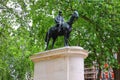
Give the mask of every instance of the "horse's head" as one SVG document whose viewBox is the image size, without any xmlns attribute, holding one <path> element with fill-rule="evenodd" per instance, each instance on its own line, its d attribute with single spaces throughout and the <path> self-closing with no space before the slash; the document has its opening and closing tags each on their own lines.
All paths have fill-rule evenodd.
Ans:
<svg viewBox="0 0 120 80">
<path fill-rule="evenodd" d="M 75 10 L 72 16 L 76 18 L 76 20 L 79 16 L 78 12 L 76 11 Z"/>
</svg>

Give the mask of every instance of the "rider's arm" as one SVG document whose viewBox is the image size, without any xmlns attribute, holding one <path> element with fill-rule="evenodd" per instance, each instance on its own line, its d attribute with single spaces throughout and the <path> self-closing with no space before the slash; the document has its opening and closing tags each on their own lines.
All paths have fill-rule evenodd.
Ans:
<svg viewBox="0 0 120 80">
<path fill-rule="evenodd" d="M 58 23 L 59 23 L 59 17 L 58 15 L 55 19 L 55 22 Z"/>
</svg>

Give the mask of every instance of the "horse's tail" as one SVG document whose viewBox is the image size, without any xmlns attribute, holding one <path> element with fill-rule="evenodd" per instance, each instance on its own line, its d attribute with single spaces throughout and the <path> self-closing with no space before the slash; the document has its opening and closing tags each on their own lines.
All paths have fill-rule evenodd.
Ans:
<svg viewBox="0 0 120 80">
<path fill-rule="evenodd" d="M 46 33 L 45 42 L 47 42 L 49 35 L 48 37 L 49 33 L 48 35 L 49 32 L 49 31 Z"/>
</svg>

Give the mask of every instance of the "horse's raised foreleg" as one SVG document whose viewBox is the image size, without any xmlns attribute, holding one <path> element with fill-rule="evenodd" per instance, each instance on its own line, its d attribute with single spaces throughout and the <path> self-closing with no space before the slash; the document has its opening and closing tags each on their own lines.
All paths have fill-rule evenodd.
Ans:
<svg viewBox="0 0 120 80">
<path fill-rule="evenodd" d="M 69 36 L 66 34 L 64 37 L 64 46 L 69 46 L 68 41 Z"/>
</svg>

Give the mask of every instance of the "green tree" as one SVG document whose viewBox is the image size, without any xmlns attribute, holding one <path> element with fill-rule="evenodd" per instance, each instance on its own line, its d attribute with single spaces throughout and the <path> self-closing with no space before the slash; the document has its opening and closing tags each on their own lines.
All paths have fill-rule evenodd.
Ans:
<svg viewBox="0 0 120 80">
<path fill-rule="evenodd" d="M 85 61 L 86 64 L 92 66 L 95 61 L 98 66 L 99 69 L 98 80 L 99 78 L 102 67 L 105 63 L 108 63 L 113 69 L 116 74 L 115 75 L 116 80 L 119 80 L 120 78 L 118 74 L 120 73 L 119 69 L 120 57 L 120 35 L 120 16 L 120 8 L 120 1 L 112 1 L 96 0 L 98 1 L 90 0 L 60 0 L 62 1 L 56 0 L 23 0 L 25 1 L 17 0 L 4 0 L 0 1 L 0 18 L 1 16 L 0 23 L 0 51 L 1 55 L 0 56 L 0 73 L 0 79 L 3 80 L 29 80 L 33 75 L 33 65 L 29 58 L 32 54 L 42 51 L 44 51 L 44 41 L 45 35 L 47 31 L 50 27 L 55 25 L 54 20 L 54 18 L 57 14 L 59 10 L 62 10 L 65 21 L 67 21 L 74 10 L 78 10 L 80 17 L 73 25 L 73 30 L 69 41 L 70 45 L 79 46 L 80 46 L 89 51 L 89 55 L 87 59 Z M 61 40 L 59 37 L 55 45 L 55 48 L 62 47 L 61 44 L 63 41 L 63 37 Z M 118 58 L 116 60 L 114 57 L 115 52 L 116 53 L 118 54 Z"/>
<path fill-rule="evenodd" d="M 0 76 L 0 80 L 25 80 L 29 79 L 29 77 L 31 78 L 33 66 L 31 65 L 33 65 L 29 59 L 29 55 L 32 53 L 28 50 L 30 49 L 28 45 L 30 44 L 29 41 L 30 40 L 29 35 L 29 30 L 28 32 L 29 27 L 28 23 L 29 19 L 28 17 L 26 18 L 27 10 L 27 8 L 22 5 L 26 2 L 22 1 L 16 1 L 10 0 L 6 0 L 4 1 L 0 1 L 0 18 L 1 16 L 0 23 L 0 54 L 1 52 L 0 59 L 0 72 L 1 70 Z"/>
</svg>

